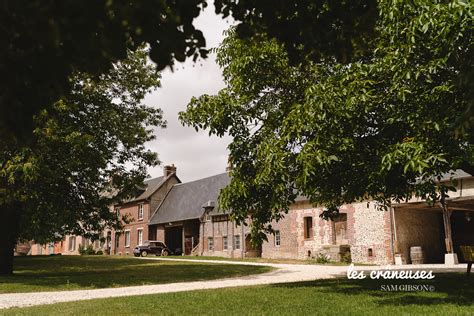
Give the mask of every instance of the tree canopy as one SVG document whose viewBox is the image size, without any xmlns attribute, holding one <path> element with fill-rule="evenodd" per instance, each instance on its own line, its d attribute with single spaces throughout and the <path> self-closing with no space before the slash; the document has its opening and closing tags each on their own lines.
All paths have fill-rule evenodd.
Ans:
<svg viewBox="0 0 474 316">
<path fill-rule="evenodd" d="M 30 140 L 33 124 L 33 116 L 43 109 L 48 108 L 61 97 L 67 94 L 71 88 L 69 78 L 72 73 L 79 72 L 100 75 L 111 68 L 113 62 L 126 58 L 127 49 L 134 50 L 145 42 L 150 46 L 149 55 L 159 69 L 173 64 L 174 60 L 183 61 L 187 56 L 206 57 L 205 40 L 202 33 L 193 26 L 193 22 L 205 5 L 204 0 L 169 1 L 160 0 L 144 1 L 108 1 L 104 0 L 89 2 L 69 0 L 65 1 L 36 1 L 2 1 L 0 8 L 0 140 L 0 149 L 2 143 L 21 142 Z"/>
<path fill-rule="evenodd" d="M 126 57 L 127 49 L 134 50 L 146 42 L 150 47 L 149 56 L 160 70 L 188 57 L 197 58 L 207 56 L 206 42 L 202 32 L 194 27 L 193 22 L 207 5 L 207 0 L 187 0 L 113 1 L 103 0 L 88 2 L 71 0 L 59 1 L 27 1 L 5 0 L 0 7 L 0 105 L 0 148 L 15 142 L 25 143 L 29 141 L 33 124 L 32 117 L 42 109 L 47 109 L 56 101 L 70 91 L 69 76 L 76 71 L 99 75 L 110 69 L 113 63 Z M 260 32 L 266 32 L 284 41 L 291 52 L 302 45 L 308 49 L 307 53 L 318 57 L 322 54 L 334 54 L 347 59 L 354 50 L 364 46 L 365 40 L 370 36 L 376 15 L 376 0 L 323 2 L 317 1 L 302 2 L 298 1 L 256 1 L 214 0 L 216 12 L 226 17 L 231 15 L 239 24 L 242 36 L 251 36 Z"/>
<path fill-rule="evenodd" d="M 374 37 L 368 50 L 348 64 L 334 58 L 304 59 L 297 64 L 291 61 L 284 45 L 263 35 L 242 41 L 233 30 L 217 51 L 217 60 L 222 68 L 227 87 L 214 96 L 205 95 L 191 100 L 186 111 L 179 115 L 183 123 L 219 136 L 227 133 L 234 138 L 229 147 L 233 166 L 231 183 L 220 195 L 221 206 L 232 211 L 232 216 L 240 223 L 250 215 L 254 240 L 262 240 L 270 229 L 269 222 L 280 217 L 299 194 L 308 197 L 313 204 L 326 206 L 323 217 L 330 218 L 337 214 L 339 205 L 367 199 L 376 200 L 383 209 L 393 201 L 405 199 L 415 194 L 433 200 L 439 198 L 439 189 L 436 178 L 452 169 L 463 168 L 472 172 L 472 133 L 468 127 L 463 133 L 457 133 L 458 121 L 470 104 L 469 90 L 458 82 L 459 78 L 472 64 L 473 41 L 472 36 L 473 5 L 463 1 L 441 2 L 412 2 L 380 1 Z"/>
<path fill-rule="evenodd" d="M 145 148 L 145 143 L 155 138 L 153 127 L 165 127 L 161 110 L 141 103 L 146 94 L 159 86 L 159 75 L 154 64 L 147 61 L 148 51 L 140 49 L 121 62 L 114 65 L 112 69 L 97 77 L 84 73 L 76 72 L 70 77 L 71 92 L 65 97 L 55 102 L 51 109 L 41 111 L 35 118 L 34 138 L 30 146 L 0 153 L 2 164 L 0 171 L 1 178 L 0 204 L 3 210 L 0 231 L 2 269 L 6 269 L 5 251 L 12 253 L 13 246 L 17 238 L 42 242 L 61 239 L 66 233 L 95 238 L 105 228 L 120 228 L 121 221 L 109 208 L 114 204 L 134 196 L 147 174 L 147 167 L 158 164 L 157 155 Z"/>
</svg>

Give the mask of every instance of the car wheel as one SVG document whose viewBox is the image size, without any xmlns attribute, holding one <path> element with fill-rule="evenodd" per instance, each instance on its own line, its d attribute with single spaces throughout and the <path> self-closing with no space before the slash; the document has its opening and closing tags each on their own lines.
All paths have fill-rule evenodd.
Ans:
<svg viewBox="0 0 474 316">
<path fill-rule="evenodd" d="M 146 257 L 148 255 L 147 251 L 143 250 L 142 252 L 141 250 L 141 255 L 142 257 Z"/>
<path fill-rule="evenodd" d="M 141 255 L 139 254 L 134 254 L 135 257 L 139 257 Z"/>
<path fill-rule="evenodd" d="M 161 254 L 163 256 L 168 256 L 169 254 L 169 252 L 167 250 L 163 250 Z"/>
</svg>

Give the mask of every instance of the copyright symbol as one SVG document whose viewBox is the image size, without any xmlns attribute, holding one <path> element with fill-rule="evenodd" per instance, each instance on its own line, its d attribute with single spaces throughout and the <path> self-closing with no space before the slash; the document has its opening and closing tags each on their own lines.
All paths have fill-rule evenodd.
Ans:
<svg viewBox="0 0 474 316">
<path fill-rule="evenodd" d="M 435 291 L 435 287 L 436 286 L 433 285 L 429 286 L 429 290 L 430 292 L 434 292 Z"/>
</svg>

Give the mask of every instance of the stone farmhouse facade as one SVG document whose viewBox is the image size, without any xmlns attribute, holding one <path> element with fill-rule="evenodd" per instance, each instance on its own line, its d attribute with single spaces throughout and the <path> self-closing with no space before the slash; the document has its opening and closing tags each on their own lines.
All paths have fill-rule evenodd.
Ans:
<svg viewBox="0 0 474 316">
<path fill-rule="evenodd" d="M 382 264 L 411 263 L 410 247 L 423 247 L 426 263 L 456 263 L 460 245 L 474 245 L 474 177 L 461 170 L 456 170 L 440 181 L 447 181 L 453 179 L 457 180 L 457 191 L 451 193 L 447 203 L 449 216 L 445 219 L 443 211 L 438 205 L 429 206 L 425 201 L 413 199 L 405 203 L 395 204 L 387 211 L 378 210 L 374 202 L 364 201 L 342 206 L 338 217 L 333 221 L 321 220 L 320 215 L 324 208 L 314 206 L 304 197 L 299 196 L 281 220 L 272 223 L 275 233 L 267 236 L 268 240 L 259 247 L 253 247 L 250 241 L 249 225 L 237 225 L 230 220 L 229 213 L 220 209 L 217 202 L 219 193 L 230 181 L 228 172 L 184 183 L 177 176 L 175 166 L 165 166 L 163 176 L 148 180 L 137 197 L 121 205 L 114 206 L 114 211 L 123 216 L 128 216 L 131 220 L 121 232 L 111 231 L 104 232 L 104 242 L 98 245 L 106 254 L 132 255 L 133 248 L 146 240 L 156 240 L 165 242 L 172 252 L 202 256 L 218 256 L 236 258 L 252 257 L 298 259 L 314 258 L 323 255 L 337 261 L 350 259 L 356 263 Z M 88 242 L 79 237 L 68 236 L 60 245 L 51 245 L 32 247 L 31 254 L 43 254 L 59 251 L 63 254 L 77 254 L 77 248 L 71 247 L 71 237 L 76 244 Z M 446 229 L 449 225 L 449 237 Z"/>
<path fill-rule="evenodd" d="M 269 239 L 256 249 L 251 245 L 248 226 L 239 226 L 231 221 L 227 212 L 220 210 L 217 201 L 218 192 L 229 183 L 230 179 L 227 173 L 221 174 L 190 182 L 177 184 L 172 188 L 150 219 L 149 228 L 151 236 L 168 244 L 172 250 L 178 248 L 188 255 L 220 256 L 237 258 L 250 257 L 300 259 L 314 258 L 320 255 L 328 256 L 335 261 L 348 260 L 358 263 L 381 264 L 392 264 L 399 260 L 404 263 L 411 263 L 410 248 L 415 247 L 423 247 L 425 263 L 454 263 L 458 261 L 457 254 L 461 245 L 474 245 L 474 177 L 460 169 L 446 175 L 441 181 L 449 181 L 453 179 L 457 181 L 457 192 L 451 192 L 447 203 L 449 223 L 443 223 L 443 210 L 437 205 L 430 206 L 424 201 L 413 199 L 405 203 L 394 204 L 390 209 L 385 211 L 379 210 L 374 202 L 364 201 L 341 206 L 339 217 L 332 221 L 321 220 L 320 215 L 324 208 L 313 206 L 305 197 L 298 197 L 282 220 L 272 223 L 275 233 L 266 237 Z M 451 232 L 448 242 L 454 246 L 449 250 L 446 234 L 446 224 Z"/>
</svg>

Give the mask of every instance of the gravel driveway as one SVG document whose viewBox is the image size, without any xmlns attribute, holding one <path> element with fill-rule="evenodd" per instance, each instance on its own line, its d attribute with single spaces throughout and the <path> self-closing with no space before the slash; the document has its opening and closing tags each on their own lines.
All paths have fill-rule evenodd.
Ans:
<svg viewBox="0 0 474 316">
<path fill-rule="evenodd" d="M 187 282 L 163 284 L 85 290 L 45 292 L 0 294 L 0 308 L 21 307 L 101 298 L 131 296 L 137 295 L 165 293 L 207 289 L 268 284 L 296 282 L 301 281 L 309 281 L 317 279 L 324 279 L 345 276 L 347 271 L 347 266 L 314 265 L 258 263 L 231 261 L 181 259 L 155 258 L 151 260 L 168 260 L 192 262 L 197 262 L 261 266 L 268 266 L 277 268 L 271 272 L 243 277 L 204 281 Z M 453 267 L 447 267 L 443 265 L 405 266 L 398 266 L 397 269 L 414 269 L 418 268 L 448 271 L 465 271 L 466 264 Z M 370 270 L 380 268 L 376 266 L 366 266 L 362 267 L 357 267 L 358 270 Z"/>
</svg>

